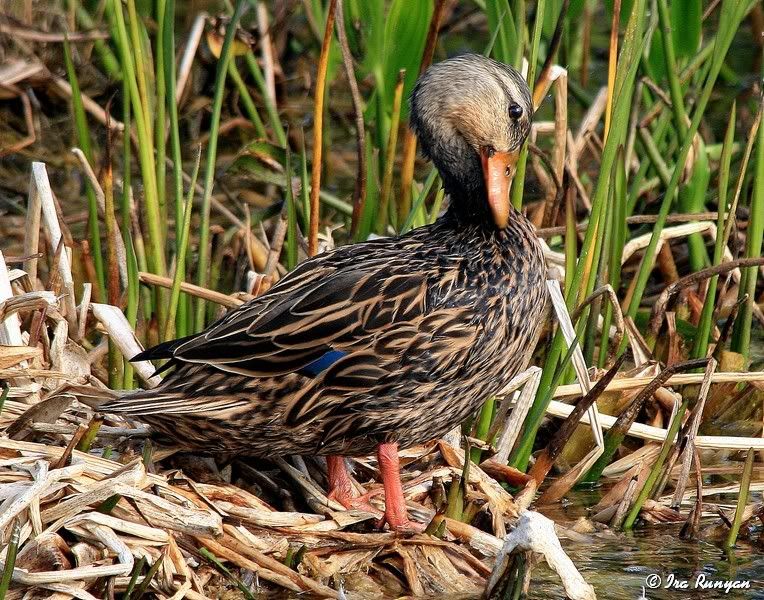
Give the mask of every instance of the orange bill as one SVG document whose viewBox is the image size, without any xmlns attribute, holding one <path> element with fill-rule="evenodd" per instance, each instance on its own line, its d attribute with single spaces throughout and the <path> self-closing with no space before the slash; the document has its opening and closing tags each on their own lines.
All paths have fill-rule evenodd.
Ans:
<svg viewBox="0 0 764 600">
<path fill-rule="evenodd" d="M 489 205 L 496 226 L 501 229 L 506 227 L 509 219 L 510 205 L 509 193 L 513 176 L 514 177 L 519 151 L 498 152 L 487 148 L 481 151 L 481 158 Z"/>
</svg>

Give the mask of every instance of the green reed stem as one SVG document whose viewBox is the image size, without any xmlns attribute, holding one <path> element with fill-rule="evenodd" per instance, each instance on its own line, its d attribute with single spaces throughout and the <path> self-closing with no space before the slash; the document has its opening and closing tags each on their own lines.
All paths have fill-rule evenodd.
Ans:
<svg viewBox="0 0 764 600">
<path fill-rule="evenodd" d="M 303 231 L 307 231 L 309 224 L 310 205 L 309 194 L 309 189 L 310 181 L 309 177 L 307 155 L 304 143 L 304 134 L 301 137 L 302 140 L 300 156 L 300 178 L 301 182 L 300 197 L 300 205 L 302 213 L 303 222 Z M 350 208 L 352 215 L 352 206 Z"/>
<path fill-rule="evenodd" d="M 90 140 L 90 134 L 84 109 L 77 75 L 74 66 L 69 42 L 66 38 L 63 45 L 65 65 L 69 82 L 72 89 L 72 108 L 79 146 L 90 165 L 94 166 L 92 150 Z M 90 253 L 93 258 L 97 280 L 94 292 L 94 296 L 98 302 L 103 302 L 105 297 L 105 276 L 103 258 L 101 248 L 98 208 L 95 190 L 88 179 L 86 186 L 86 195 L 88 203 L 88 221 L 89 241 L 91 249 Z"/>
<path fill-rule="evenodd" d="M 156 575 L 164 560 L 165 554 L 163 553 L 156 559 L 149 569 L 141 582 L 137 587 L 133 595 L 129 596 L 136 600 L 140 600 L 148 590 L 149 586 Z"/>
<path fill-rule="evenodd" d="M 383 178 L 381 195 L 376 223 L 376 232 L 381 235 L 385 233 L 389 219 L 389 215 L 390 205 L 389 201 L 392 189 L 393 174 L 395 163 L 395 157 L 400 120 L 405 70 L 402 69 L 398 75 L 398 80 L 395 88 L 392 112 L 384 164 L 385 168 Z"/>
<path fill-rule="evenodd" d="M 132 29 L 134 34 L 132 40 L 128 35 L 123 13 L 119 0 L 111 0 L 111 12 L 117 34 L 117 44 L 132 105 L 136 133 L 138 140 L 139 163 L 144 189 L 144 203 L 149 235 L 149 249 L 146 266 L 155 273 L 164 276 L 166 272 L 164 248 L 164 238 L 162 234 L 159 201 L 157 195 L 155 161 L 150 123 L 147 117 L 149 108 L 143 101 L 140 92 L 132 50 L 136 52 L 135 59 L 142 58 L 142 52 L 138 46 L 141 42 L 137 29 L 137 23 L 133 23 Z M 161 332 L 164 326 L 166 306 L 160 300 L 155 307 Z M 135 8 L 133 0 L 128 0 L 128 7 L 135 17 Z M 140 260 L 142 248 L 136 246 L 136 252 Z M 145 77 L 141 76 L 141 80 L 145 83 Z M 143 73 L 143 64 L 139 68 Z"/>
<path fill-rule="evenodd" d="M 166 325 L 165 338 L 170 339 L 173 325 L 179 308 L 180 292 L 181 284 L 184 280 L 187 250 L 189 245 L 191 216 L 193 209 L 193 200 L 201 159 L 201 147 L 200 145 L 195 163 L 187 196 L 185 203 L 181 225 L 176 229 L 176 233 L 179 237 L 180 244 L 176 258 L 176 265 L 172 283 L 168 319 Z"/>
<path fill-rule="evenodd" d="M 424 183 L 421 191 L 417 196 L 407 217 L 406 221 L 400 231 L 402 234 L 413 228 L 422 224 L 416 222 L 417 216 L 422 213 L 424 202 L 431 190 L 438 176 L 438 171 L 433 166 Z"/>
<path fill-rule="evenodd" d="M 200 286 L 205 287 L 208 279 L 209 262 L 210 258 L 209 237 L 211 196 L 214 181 L 218 136 L 226 76 L 231 55 L 232 44 L 239 21 L 248 3 L 244 0 L 238 0 L 234 13 L 226 29 L 226 34 L 217 67 L 208 145 L 207 149 L 205 169 L 204 190 L 202 202 L 199 249 L 199 263 L 198 282 Z M 204 328 L 205 320 L 205 303 L 203 299 L 198 299 L 195 312 L 195 327 L 198 331 Z"/>
<path fill-rule="evenodd" d="M 156 92 L 155 105 L 154 126 L 156 159 L 155 160 L 157 191 L 161 219 L 164 226 L 163 236 L 166 240 L 168 236 L 166 192 L 166 95 L 167 62 L 174 62 L 174 55 L 166 55 L 165 30 L 171 25 L 167 22 L 168 16 L 166 8 L 167 0 L 156 0 L 156 8 L 157 29 L 155 59 L 155 88 Z M 174 19 L 174 14 L 169 15 L 170 20 Z"/>
<path fill-rule="evenodd" d="M 753 188 L 745 252 L 746 257 L 753 258 L 761 256 L 762 244 L 764 236 L 764 128 L 760 125 L 758 131 Z M 757 301 L 755 297 L 759 267 L 751 267 L 742 270 L 742 276 L 740 284 L 739 299 L 747 293 L 748 299 L 741 307 L 734 327 L 731 348 L 748 358 L 750 349 L 753 303 Z M 762 97 L 760 110 L 764 110 L 764 97 Z M 734 219 L 734 214 L 729 216 Z"/>
<path fill-rule="evenodd" d="M 533 90 L 535 81 L 536 71 L 541 34 L 543 28 L 546 0 L 538 0 L 536 8 L 536 14 L 533 33 L 527 80 L 530 89 Z M 511 191 L 512 203 L 516 210 L 521 210 L 524 190 L 525 177 L 528 153 L 528 141 L 527 139 L 522 148 L 518 159 L 516 171 Z"/>
<path fill-rule="evenodd" d="M 132 329 L 136 329 L 140 295 L 137 260 L 131 229 L 130 198 L 131 174 L 131 140 L 129 135 L 123 135 L 123 171 L 122 190 L 120 206 L 121 220 L 121 235 L 125 245 L 128 279 L 126 293 L 126 305 L 125 312 L 126 318 Z M 122 115 L 126 133 L 131 130 L 131 103 L 126 81 L 122 80 Z M 134 388 L 134 369 L 128 358 L 123 358 L 123 377 L 122 388 L 129 390 Z"/>
<path fill-rule="evenodd" d="M 118 261 L 115 240 L 117 233 L 117 227 L 114 203 L 113 180 L 113 173 L 111 161 L 110 141 L 107 141 L 106 163 L 101 183 L 104 195 L 104 218 L 106 233 L 107 257 L 107 302 L 114 306 L 119 306 L 121 296 Z M 108 347 L 108 372 L 109 386 L 114 389 L 123 381 L 124 375 L 122 371 L 124 358 L 113 339 L 109 336 Z"/>
<path fill-rule="evenodd" d="M 483 405 L 480 411 L 475 431 L 475 437 L 480 440 L 487 442 L 487 437 L 489 433 L 495 410 L 495 405 L 496 401 L 495 397 L 490 397 Z M 479 465 L 482 455 L 482 450 L 479 448 L 471 448 L 469 459 L 473 462 Z"/>
<path fill-rule="evenodd" d="M 515 27 L 515 40 L 514 57 L 510 64 L 519 69 L 522 63 L 522 57 L 524 56 L 526 40 L 526 33 L 525 16 L 527 13 L 525 0 L 513 0 L 512 7 L 510 14 L 514 21 Z"/>
<path fill-rule="evenodd" d="M 657 0 L 659 19 L 661 30 L 665 64 L 670 94 L 675 126 L 681 138 L 687 136 L 687 114 L 685 108 L 679 73 L 676 66 L 676 59 L 671 31 L 672 25 L 666 0 Z"/>
<path fill-rule="evenodd" d="M 618 156 L 616 162 L 614 182 L 614 192 L 612 200 L 612 207 L 610 241 L 610 246 L 608 260 L 608 282 L 617 294 L 621 283 L 621 259 L 626 237 L 626 222 L 627 182 L 624 151 L 623 145 L 618 149 Z M 607 301 L 602 326 L 602 335 L 599 348 L 598 365 L 603 368 L 606 362 L 609 348 L 610 330 L 614 308 L 611 303 Z"/>
<path fill-rule="evenodd" d="M 9 395 L 10 387 L 6 381 L 0 381 L 0 390 L 2 390 L 0 393 L 0 414 L 1 416 L 6 401 Z"/>
<path fill-rule="evenodd" d="M 748 501 L 754 462 L 755 453 L 753 448 L 749 448 L 747 452 L 746 458 L 741 479 L 740 488 L 734 519 L 727 538 L 725 542 L 725 547 L 729 549 L 735 546 L 742 522 L 743 514 Z"/>
<path fill-rule="evenodd" d="M 2 577 L 0 580 L 0 598 L 5 598 L 10 586 L 15 565 L 20 538 L 21 527 L 20 522 L 17 518 L 14 522 L 10 540 L 8 544 L 3 568 Z"/>
<path fill-rule="evenodd" d="M 255 597 L 247 586 L 237 577 L 211 552 L 205 548 L 200 548 L 199 552 L 201 556 L 211 563 L 213 567 L 217 570 L 238 588 L 246 600 L 255 600 Z"/>
<path fill-rule="evenodd" d="M 236 65 L 235 60 L 230 60 L 228 74 L 236 86 L 239 93 L 239 97 L 244 108 L 244 111 L 250 121 L 254 126 L 256 135 L 260 138 L 267 139 L 267 133 L 248 89 L 240 74 Z"/>
<path fill-rule="evenodd" d="M 105 40 L 98 39 L 93 41 L 94 47 L 100 59 L 102 65 L 109 78 L 115 81 L 122 81 L 122 70 L 119 61 Z M 91 30 L 96 28 L 97 26 L 87 10 L 77 1 L 75 9 L 77 22 L 85 29 Z M 74 0 L 69 1 L 74 3 Z"/>
<path fill-rule="evenodd" d="M 122 600 L 129 600 L 137 583 L 138 578 L 140 575 L 146 562 L 146 557 L 141 557 L 139 561 L 135 564 L 133 569 L 125 591 L 122 597 Z"/>
<path fill-rule="evenodd" d="M 285 147 L 285 168 L 287 184 L 285 190 L 287 209 L 286 257 L 286 263 L 287 269 L 291 271 L 297 265 L 298 257 L 298 233 L 297 210 L 292 183 L 292 161 L 290 147 Z"/>
<path fill-rule="evenodd" d="M 275 102 L 275 98 L 271 98 L 262 72 L 253 53 L 249 51 L 244 56 L 246 64 L 260 91 L 269 118 L 269 122 L 279 145 L 283 147 L 287 146 L 287 139 L 285 131 L 281 122 Z"/>
<path fill-rule="evenodd" d="M 181 282 L 186 280 L 185 264 L 180 266 L 177 258 L 180 254 L 181 236 L 181 224 L 184 216 L 182 156 L 181 149 L 179 127 L 178 106 L 175 100 L 177 92 L 176 87 L 175 42 L 174 24 L 175 20 L 175 0 L 166 0 L 163 35 L 160 41 L 163 47 L 163 55 L 168 58 L 164 61 L 164 79 L 166 83 L 166 101 L 169 115 L 170 147 L 173 162 L 172 177 L 174 209 L 175 241 L 175 254 L 176 258 L 175 275 L 180 274 Z M 174 334 L 179 337 L 189 335 L 187 305 L 186 301 L 179 301 L 177 308 L 177 315 L 174 321 Z M 172 334 L 169 324 L 164 327 L 170 338 Z"/>
</svg>

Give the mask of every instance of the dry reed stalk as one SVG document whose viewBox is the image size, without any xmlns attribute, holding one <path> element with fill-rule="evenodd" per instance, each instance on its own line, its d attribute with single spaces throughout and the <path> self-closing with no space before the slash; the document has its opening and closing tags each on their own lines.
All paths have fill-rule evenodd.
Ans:
<svg viewBox="0 0 764 600">
<path fill-rule="evenodd" d="M 95 193 L 99 211 L 101 218 L 107 219 L 105 194 L 92 168 L 84 154 L 79 148 L 72 148 L 72 152 L 77 158 Z M 112 235 L 112 244 L 116 251 L 120 282 L 125 289 L 128 285 L 127 262 L 125 245 L 118 228 L 113 228 Z"/>
<path fill-rule="evenodd" d="M 576 429 L 581 417 L 598 399 L 607 385 L 615 376 L 625 359 L 623 354 L 605 374 L 577 404 L 571 413 L 557 430 L 547 446 L 538 457 L 529 473 L 539 487 L 544 480 L 549 471 Z M 549 504 L 561 499 L 563 495 L 569 491 L 583 473 L 600 454 L 596 452 L 591 455 L 595 458 L 588 458 L 572 469 L 564 476 L 553 483 L 537 501 L 539 505 Z"/>
<path fill-rule="evenodd" d="M 575 173 L 582 153 L 586 146 L 588 138 L 596 129 L 606 109 L 608 94 L 607 87 L 602 87 L 584 116 L 581 121 L 579 128 L 574 138 L 570 154 L 568 159 Z"/>
<path fill-rule="evenodd" d="M 400 224 L 404 223 L 411 209 L 411 191 L 413 180 L 417 141 L 415 133 L 408 127 L 404 134 L 401 173 L 401 180 L 400 201 L 398 205 L 398 215 L 397 222 Z M 420 66 L 419 75 L 423 74 L 432 61 L 434 53 L 441 20 L 447 4 L 445 0 L 437 0 L 432 15 Z"/>
<path fill-rule="evenodd" d="M 195 17 L 189 32 L 187 41 L 180 60 L 177 73 L 176 92 L 176 102 L 180 104 L 193 63 L 204 30 L 204 26 L 209 16 L 204 12 L 200 12 Z"/>
<path fill-rule="evenodd" d="M 573 347 L 572 364 L 578 379 L 578 385 L 584 395 L 588 394 L 593 388 L 581 347 L 577 340 L 577 336 L 558 281 L 548 280 L 547 285 L 553 307 L 556 313 L 560 329 L 568 346 Z M 587 422 L 590 426 L 596 447 L 576 465 L 569 471 L 571 486 L 591 467 L 604 452 L 604 437 L 598 408 L 596 402 L 590 405 L 586 412 Z"/>
<path fill-rule="evenodd" d="M 134 332 L 121 309 L 117 307 L 105 304 L 92 303 L 90 307 L 95 318 L 101 323 L 108 333 L 110 338 L 125 358 L 130 359 L 135 356 L 143 350 Z M 133 367 L 142 380 L 150 387 L 154 387 L 160 383 L 161 379 L 154 375 L 154 368 L 150 361 L 138 361 L 133 363 Z"/>
<path fill-rule="evenodd" d="M 519 512 L 515 502 L 512 497 L 498 482 L 488 475 L 478 466 L 471 464 L 469 470 L 468 483 L 474 483 L 477 487 L 487 498 L 491 510 L 494 532 L 497 537 L 503 537 L 506 532 L 504 519 L 515 519 Z M 465 454 L 463 450 L 454 448 L 447 444 L 441 443 L 439 447 L 445 461 L 461 473 L 464 469 Z"/>
<path fill-rule="evenodd" d="M 45 73 L 45 67 L 37 61 L 28 60 L 17 58 L 6 58 L 1 66 L 0 64 L 0 80 L 6 86 L 10 86 L 38 76 Z"/>
<path fill-rule="evenodd" d="M 496 443 L 497 451 L 493 459 L 496 463 L 503 465 L 508 462 L 510 453 L 521 430 L 524 421 L 535 397 L 541 377 L 541 369 L 533 366 L 517 376 L 508 384 L 506 388 L 497 394 L 498 397 L 507 396 L 515 391 L 518 387 L 522 386 L 522 390 L 515 401 L 513 410 L 509 418 L 505 419 L 509 408 L 509 397 L 504 401 L 494 422 L 497 427 L 501 425 L 501 432 Z M 493 439 L 497 432 L 491 431 L 486 439 Z"/>
<path fill-rule="evenodd" d="M 350 88 L 355 120 L 356 138 L 357 169 L 353 197 L 353 210 L 351 222 L 351 237 L 355 236 L 362 215 L 363 215 L 366 197 L 366 177 L 367 173 L 366 158 L 365 128 L 363 114 L 363 102 L 359 90 L 353 67 L 353 58 L 349 47 L 345 29 L 344 13 L 343 6 L 344 0 L 338 0 L 337 7 L 337 36 L 339 43 L 346 76 Z"/>
<path fill-rule="evenodd" d="M 760 450 L 764 450 L 764 439 L 759 437 L 750 437 L 699 435 L 696 439 L 696 447 L 700 449 L 725 449 L 744 450 L 750 447 Z M 627 431 L 627 436 L 653 441 L 665 441 L 667 430 L 662 428 L 634 422 Z M 572 406 L 556 401 L 551 401 L 546 413 L 558 417 L 567 417 L 573 410 Z M 600 424 L 606 429 L 610 429 L 615 423 L 617 419 L 609 415 L 600 414 Z M 589 423 L 587 414 L 581 419 L 581 423 Z"/>
<path fill-rule="evenodd" d="M 728 383 L 764 383 L 764 371 L 753 371 L 749 372 L 717 372 L 712 375 L 711 384 Z M 639 389 L 644 387 L 652 381 L 653 377 L 647 376 L 640 376 L 620 379 L 616 378 L 609 384 L 605 392 L 616 392 Z M 704 375 L 700 373 L 683 373 L 673 375 L 662 384 L 665 386 L 698 385 L 703 382 Z M 553 396 L 555 398 L 574 398 L 582 395 L 579 384 L 559 385 Z M 554 411 L 555 416 L 563 416 Z"/>
<path fill-rule="evenodd" d="M 0 320 L 0 344 L 8 346 L 25 346 L 21 334 L 20 321 L 18 315 L 14 313 L 5 315 Z M 8 269 L 2 252 L 0 250 L 0 303 L 6 303 L 14 298 Z"/>
<path fill-rule="evenodd" d="M 336 8 L 338 0 L 330 0 L 326 20 L 325 30 L 317 69 L 315 93 L 314 97 L 313 132 L 313 159 L 311 167 L 310 212 L 308 244 L 308 254 L 313 257 L 318 251 L 319 203 L 322 163 L 323 123 L 325 90 L 330 46 L 333 32 Z"/>
<path fill-rule="evenodd" d="M 676 509 L 680 506 L 681 502 L 690 472 L 690 468 L 696 454 L 695 447 L 698 429 L 703 416 L 703 412 L 710 387 L 710 382 L 717 365 L 716 359 L 711 358 L 706 368 L 703 380 L 688 428 L 686 436 L 686 443 L 683 452 L 683 459 L 678 476 L 673 499 L 671 507 Z M 697 471 L 696 476 L 699 480 L 702 478 L 701 473 Z"/>
<path fill-rule="evenodd" d="M 32 162 L 32 176 L 29 187 L 28 204 L 34 205 L 39 201 L 41 209 L 42 222 L 52 249 L 58 249 L 60 245 L 62 249 L 59 255 L 56 266 L 66 295 L 63 300 L 64 309 L 63 313 L 73 330 L 77 331 L 74 285 L 71 266 L 71 260 L 67 249 L 62 245 L 63 237 L 56 205 L 50 185 L 45 164 L 40 162 Z"/>
<path fill-rule="evenodd" d="M 486 585 L 485 597 L 490 597 L 493 590 L 507 565 L 509 556 L 516 550 L 526 550 L 543 556 L 547 563 L 557 574 L 561 580 L 567 597 L 576 600 L 596 600 L 594 588 L 586 582 L 562 548 L 555 532 L 554 522 L 538 513 L 527 511 L 521 515 L 517 527 L 505 539 L 496 560 L 494 569 Z"/>
<path fill-rule="evenodd" d="M 210 301 L 229 308 L 234 308 L 244 304 L 245 300 L 193 284 L 181 281 L 180 288 L 182 292 Z M 140 271 L 139 274 L 139 280 L 144 283 L 170 289 L 172 288 L 172 279 L 147 272 Z"/>
</svg>

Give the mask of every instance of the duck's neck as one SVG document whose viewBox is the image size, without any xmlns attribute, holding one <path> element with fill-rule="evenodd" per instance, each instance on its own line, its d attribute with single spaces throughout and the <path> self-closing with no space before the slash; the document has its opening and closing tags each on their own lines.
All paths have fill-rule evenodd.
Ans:
<svg viewBox="0 0 764 600">
<path fill-rule="evenodd" d="M 471 229 L 477 228 L 485 231 L 486 234 L 492 237 L 500 232 L 496 227 L 493 216 L 490 211 L 485 188 L 482 184 L 475 189 L 468 191 L 461 188 L 452 188 L 446 187 L 449 203 L 445 216 L 449 223 L 458 229 L 467 227 Z M 518 226 L 518 224 L 527 222 L 527 218 L 510 205 L 509 220 L 506 229 L 511 229 Z"/>
</svg>

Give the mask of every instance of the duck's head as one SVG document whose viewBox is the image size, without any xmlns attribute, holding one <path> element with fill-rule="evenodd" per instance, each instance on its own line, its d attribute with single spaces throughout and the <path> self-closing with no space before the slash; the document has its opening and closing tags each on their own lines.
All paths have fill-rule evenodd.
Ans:
<svg viewBox="0 0 764 600">
<path fill-rule="evenodd" d="M 430 67 L 419 79 L 412 94 L 410 117 L 412 127 L 417 134 L 423 151 L 434 163 L 441 175 L 453 210 L 463 218 L 478 219 L 502 229 L 508 224 L 510 209 L 509 191 L 520 150 L 530 131 L 533 112 L 531 94 L 523 77 L 516 69 L 480 55 L 468 54 L 446 60 Z"/>
</svg>

